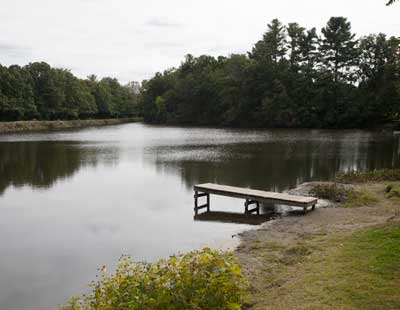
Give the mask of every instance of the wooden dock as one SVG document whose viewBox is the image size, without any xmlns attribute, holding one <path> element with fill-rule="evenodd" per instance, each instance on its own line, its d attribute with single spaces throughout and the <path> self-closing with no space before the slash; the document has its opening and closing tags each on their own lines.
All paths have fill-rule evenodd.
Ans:
<svg viewBox="0 0 400 310">
<path fill-rule="evenodd" d="M 318 198 L 293 195 L 284 193 L 270 192 L 245 188 L 207 183 L 194 186 L 194 191 L 195 207 L 194 205 L 195 214 L 198 215 L 198 211 L 202 209 L 207 209 L 207 212 L 210 212 L 210 194 L 232 197 L 237 198 L 245 199 L 245 214 L 250 214 L 255 213 L 260 214 L 260 209 L 259 207 L 260 203 L 271 203 L 291 206 L 300 207 L 305 211 L 310 207 L 314 210 L 318 200 Z M 206 199 L 206 204 L 199 205 L 198 198 L 205 197 Z M 250 205 L 255 205 L 255 208 L 249 209 Z"/>
</svg>

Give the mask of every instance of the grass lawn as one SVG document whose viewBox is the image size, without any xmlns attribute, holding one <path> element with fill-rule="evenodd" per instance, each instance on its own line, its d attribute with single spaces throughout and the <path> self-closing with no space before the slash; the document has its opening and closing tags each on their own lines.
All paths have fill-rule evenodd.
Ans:
<svg viewBox="0 0 400 310">
<path fill-rule="evenodd" d="M 259 257 L 262 261 L 263 270 L 250 279 L 251 286 L 250 301 L 253 309 L 400 309 L 400 223 L 378 228 L 359 231 L 349 236 L 344 235 L 328 236 L 322 234 L 297 244 L 283 245 L 278 243 L 266 244 L 254 243 L 254 250 L 263 252 Z"/>
</svg>

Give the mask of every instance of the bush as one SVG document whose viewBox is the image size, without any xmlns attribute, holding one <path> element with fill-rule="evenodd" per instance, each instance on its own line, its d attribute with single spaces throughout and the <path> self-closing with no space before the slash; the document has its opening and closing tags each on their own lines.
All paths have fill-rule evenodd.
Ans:
<svg viewBox="0 0 400 310">
<path fill-rule="evenodd" d="M 122 257 L 118 265 L 115 275 L 109 275 L 103 272 L 100 280 L 91 284 L 92 292 L 82 298 L 73 298 L 65 309 L 74 310 L 137 310 L 149 309 L 176 310 L 186 309 L 190 310 L 211 309 L 240 309 L 244 301 L 247 289 L 247 283 L 242 274 L 236 258 L 230 253 L 225 255 L 207 248 L 201 251 L 196 251 L 153 263 L 139 262 L 134 262 L 128 257 Z"/>
<path fill-rule="evenodd" d="M 343 185 L 334 183 L 330 184 L 318 184 L 313 187 L 310 191 L 312 195 L 322 199 L 327 199 L 336 202 L 342 203 L 342 206 L 348 208 L 371 206 L 379 201 L 377 198 L 372 192 L 362 188 L 356 190 L 352 188 L 347 188 Z"/>
<path fill-rule="evenodd" d="M 313 187 L 310 191 L 310 194 L 318 198 L 330 200 L 336 202 L 341 202 L 345 200 L 350 190 L 345 188 L 343 185 L 335 184 L 337 183 L 333 183 L 331 184 L 318 184 Z"/>
<path fill-rule="evenodd" d="M 389 198 L 400 198 L 400 183 L 398 182 L 394 183 L 391 183 L 386 186 L 386 196 Z"/>
<path fill-rule="evenodd" d="M 384 169 L 382 170 L 378 170 L 363 172 L 356 172 L 356 171 L 348 173 L 339 174 L 336 178 L 338 182 L 349 183 L 365 183 L 372 182 L 395 181 L 400 181 L 400 169 Z"/>
<path fill-rule="evenodd" d="M 354 208 L 361 207 L 372 206 L 378 202 L 378 199 L 373 193 L 366 190 L 358 190 L 356 191 L 350 191 L 346 200 L 343 206 L 343 207 L 348 208 Z"/>
</svg>

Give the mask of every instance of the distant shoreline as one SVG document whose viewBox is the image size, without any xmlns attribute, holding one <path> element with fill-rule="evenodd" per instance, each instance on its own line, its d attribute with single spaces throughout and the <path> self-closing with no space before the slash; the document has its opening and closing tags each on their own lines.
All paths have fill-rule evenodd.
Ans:
<svg viewBox="0 0 400 310">
<path fill-rule="evenodd" d="M 67 120 L 45 121 L 27 121 L 5 122 L 0 122 L 0 134 L 14 133 L 23 132 L 44 131 L 49 130 L 59 130 L 73 128 L 78 128 L 96 126 L 104 126 L 121 124 L 126 123 L 137 122 L 141 121 L 141 118 L 123 118 L 121 119 L 101 119 L 79 120 Z"/>
</svg>

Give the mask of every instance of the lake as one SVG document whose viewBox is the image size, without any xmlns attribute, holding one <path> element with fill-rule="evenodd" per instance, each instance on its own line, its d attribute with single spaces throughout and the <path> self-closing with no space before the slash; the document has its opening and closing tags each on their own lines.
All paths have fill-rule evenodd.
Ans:
<svg viewBox="0 0 400 310">
<path fill-rule="evenodd" d="M 206 246 L 219 247 L 232 242 L 232 236 L 251 226 L 220 221 L 194 221 L 192 185 L 199 183 L 210 182 L 265 190 L 284 191 L 306 181 L 332 179 L 338 172 L 375 169 L 400 166 L 400 150 L 399 137 L 389 133 L 350 130 L 346 131 L 311 130 L 245 130 L 152 126 L 136 123 L 114 126 L 65 131 L 7 135 L 0 135 L 0 310 L 45 310 L 54 309 L 73 295 L 79 295 L 95 277 L 98 268 L 106 264 L 112 270 L 122 254 L 129 254 L 136 260 L 151 260 Z M 211 196 L 211 210 L 244 212 L 243 201 L 228 198 Z"/>
</svg>

